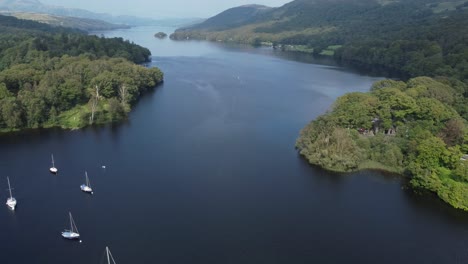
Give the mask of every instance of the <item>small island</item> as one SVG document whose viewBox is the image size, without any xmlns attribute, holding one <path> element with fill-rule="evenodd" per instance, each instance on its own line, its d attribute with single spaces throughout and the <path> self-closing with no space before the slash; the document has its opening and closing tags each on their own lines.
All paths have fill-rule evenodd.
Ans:
<svg viewBox="0 0 468 264">
<path fill-rule="evenodd" d="M 159 33 L 155 33 L 154 36 L 155 37 L 161 39 L 163 39 L 167 37 L 167 34 L 163 32 L 157 32 Z"/>
<path fill-rule="evenodd" d="M 337 99 L 332 110 L 313 121 L 302 130 L 295 146 L 310 163 L 332 171 L 347 172 L 366 169 L 375 169 L 393 172 L 409 177 L 409 184 L 414 190 L 434 192 L 443 200 L 454 207 L 468 211 L 468 109 L 464 96 L 468 91 L 468 85 L 458 80 L 444 77 L 433 78 L 425 77 L 416 77 L 406 82 L 390 80 L 384 80 L 374 83 L 369 93 L 356 92 L 347 94 Z"/>
</svg>

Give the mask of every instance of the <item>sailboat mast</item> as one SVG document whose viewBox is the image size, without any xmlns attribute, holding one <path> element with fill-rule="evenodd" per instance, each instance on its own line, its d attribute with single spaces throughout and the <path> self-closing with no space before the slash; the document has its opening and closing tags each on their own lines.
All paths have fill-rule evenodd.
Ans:
<svg viewBox="0 0 468 264">
<path fill-rule="evenodd" d="M 112 255 L 112 254 L 107 246 L 106 247 L 106 251 L 108 263 L 109 264 L 111 263 L 111 259 L 112 261 L 112 263 L 117 264 L 116 263 Z"/>
<path fill-rule="evenodd" d="M 7 177 L 8 185 L 10 194 L 10 198 L 12 198 L 12 193 L 10 184 L 9 177 Z"/>
<path fill-rule="evenodd" d="M 108 264 L 110 264 L 109 251 L 108 247 L 106 247 L 106 251 L 107 255 Z"/>
<path fill-rule="evenodd" d="M 71 214 L 70 212 L 70 216 L 71 226 L 72 232 L 76 233 L 80 233 L 79 232 L 75 223 L 71 215 Z"/>
<path fill-rule="evenodd" d="M 74 231 L 73 228 L 73 222 L 71 212 L 69 212 L 70 220 L 70 231 L 73 232 Z"/>
<path fill-rule="evenodd" d="M 86 171 L 85 170 L 86 182 L 86 186 L 91 187 L 90 184 L 88 176 Z"/>
<path fill-rule="evenodd" d="M 54 163 L 54 159 L 53 154 L 51 154 L 52 162 L 52 167 L 55 167 Z"/>
</svg>

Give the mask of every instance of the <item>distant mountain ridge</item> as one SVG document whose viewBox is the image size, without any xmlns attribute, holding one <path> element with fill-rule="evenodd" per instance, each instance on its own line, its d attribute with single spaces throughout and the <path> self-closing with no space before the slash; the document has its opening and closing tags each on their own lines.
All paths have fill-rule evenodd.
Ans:
<svg viewBox="0 0 468 264">
<path fill-rule="evenodd" d="M 46 14 L 41 13 L 23 12 L 18 12 L 0 11 L 1 15 L 13 16 L 19 19 L 30 20 L 46 24 L 53 26 L 57 26 L 77 29 L 85 31 L 98 31 L 111 30 L 123 28 L 129 28 L 129 26 L 120 24 L 114 24 L 110 23 L 100 20 L 84 18 L 61 16 L 57 16 Z"/>
<path fill-rule="evenodd" d="M 23 8 L 31 6 L 37 6 L 42 4 L 37 0 L 0 0 L 0 7 L 9 7 L 13 9 L 14 8 Z"/>
<path fill-rule="evenodd" d="M 97 19 L 101 19 L 98 14 L 88 11 L 82 9 L 68 8 L 55 6 L 43 5 L 40 1 L 36 0 L 0 0 L 0 9 L 7 11 L 17 11 L 39 13 L 43 13 L 61 16 L 81 17 L 86 18 Z"/>
<path fill-rule="evenodd" d="M 238 7 L 232 8 L 225 11 L 198 24 L 197 24 L 187 28 L 192 29 L 217 30 L 222 30 L 240 26 L 250 23 L 254 22 L 257 17 L 272 9 L 273 8 L 262 5 L 244 5 Z"/>
<path fill-rule="evenodd" d="M 101 20 L 105 21 L 109 23 L 129 25 L 131 26 L 148 25 L 161 25 L 169 23 L 179 26 L 189 24 L 193 21 L 199 20 L 194 18 L 177 20 L 171 19 L 159 19 L 143 18 L 132 16 L 115 16 L 103 13 L 97 13 L 81 9 L 46 5 L 37 0 L 0 0 L 0 11 L 21 12 L 28 12 L 50 14 L 50 15 L 59 16 L 74 17 Z"/>
</svg>

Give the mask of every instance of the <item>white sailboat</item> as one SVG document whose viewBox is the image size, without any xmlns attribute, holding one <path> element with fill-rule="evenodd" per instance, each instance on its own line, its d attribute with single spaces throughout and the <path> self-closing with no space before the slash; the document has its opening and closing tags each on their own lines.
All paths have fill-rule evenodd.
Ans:
<svg viewBox="0 0 468 264">
<path fill-rule="evenodd" d="M 112 264 L 110 263 L 116 264 L 116 263 L 108 247 L 106 247 L 106 251 L 108 264 Z M 112 263 L 111 261 L 112 259 Z"/>
<path fill-rule="evenodd" d="M 70 213 L 69 211 L 70 223 L 70 230 L 65 230 L 62 232 L 62 236 L 67 239 L 73 240 L 74 239 L 79 239 L 80 237 L 80 235 L 72 217 L 71 211 Z"/>
<path fill-rule="evenodd" d="M 57 174 L 58 170 L 56 167 L 55 167 L 53 154 L 51 154 L 52 162 L 52 167 L 49 169 L 51 173 L 56 174 Z"/>
<path fill-rule="evenodd" d="M 15 210 L 16 204 L 17 206 L 17 202 L 16 200 L 12 195 L 12 189 L 10 185 L 9 177 L 7 177 L 8 185 L 10 194 L 10 198 L 8 198 L 6 203 L 10 209 Z"/>
<path fill-rule="evenodd" d="M 93 190 L 92 190 L 88 176 L 86 170 L 85 173 L 86 183 L 81 185 L 80 188 L 82 191 L 88 193 L 93 194 Z"/>
</svg>

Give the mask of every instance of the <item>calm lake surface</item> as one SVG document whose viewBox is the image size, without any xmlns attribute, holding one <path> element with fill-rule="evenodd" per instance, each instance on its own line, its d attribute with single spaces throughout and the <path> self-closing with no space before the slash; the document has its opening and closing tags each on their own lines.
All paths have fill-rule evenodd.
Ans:
<svg viewBox="0 0 468 264">
<path fill-rule="evenodd" d="M 103 33 L 109 37 L 120 36 L 151 49 L 153 56 L 152 66 L 159 66 L 165 73 L 165 83 L 143 97 L 125 124 L 73 131 L 47 130 L 28 132 L 0 137 L 0 197 L 4 203 L 8 197 L 6 175 L 10 178 L 19 205 L 14 213 L 4 205 L 0 209 L 0 263 L 103 263 L 105 246 L 109 246 L 117 263 L 211 264 L 266 263 L 468 263 L 468 215 L 453 209 L 431 196 L 419 196 L 404 188 L 404 181 L 397 177 L 369 171 L 345 175 L 332 173 L 310 166 L 296 152 L 294 144 L 300 130 L 312 119 L 325 112 L 337 97 L 347 92 L 368 90 L 372 82 L 380 78 L 333 66 L 315 63 L 291 54 L 277 53 L 267 48 L 254 48 L 203 42 L 177 42 L 155 39 L 152 34 L 162 30 L 151 26 Z M 69 225 L 68 211 L 73 214 L 84 243 L 64 240 L 59 233 Z M 86 169 L 95 192 L 93 196 L 82 193 L 79 188 L 83 181 Z M 51 152 L 60 171 L 56 176 L 49 174 Z"/>
</svg>

